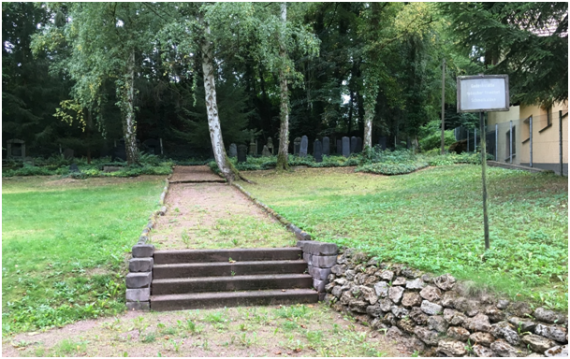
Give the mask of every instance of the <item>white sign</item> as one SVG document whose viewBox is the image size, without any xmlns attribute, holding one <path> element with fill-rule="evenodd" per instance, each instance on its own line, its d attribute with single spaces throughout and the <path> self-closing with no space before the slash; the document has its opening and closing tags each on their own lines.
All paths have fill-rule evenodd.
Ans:
<svg viewBox="0 0 570 359">
<path fill-rule="evenodd" d="M 481 75 L 477 76 L 459 76 L 457 79 L 457 112 L 476 112 L 499 111 L 508 111 L 510 103 L 509 98 L 508 75 L 490 75 L 486 76 Z"/>
</svg>

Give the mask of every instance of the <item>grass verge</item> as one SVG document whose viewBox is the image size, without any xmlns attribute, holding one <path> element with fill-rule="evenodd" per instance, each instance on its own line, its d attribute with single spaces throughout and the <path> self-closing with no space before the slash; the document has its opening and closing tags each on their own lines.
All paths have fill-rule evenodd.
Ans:
<svg viewBox="0 0 570 359">
<path fill-rule="evenodd" d="M 554 309 L 568 310 L 568 178 L 488 167 L 488 182 L 491 249 L 485 253 L 483 235 L 480 166 L 457 165 L 431 168 L 409 175 L 392 177 L 347 173 L 332 169 L 307 169 L 280 175 L 269 172 L 250 172 L 246 176 L 260 185 L 242 184 L 248 191 L 282 215 L 311 234 L 316 240 L 333 242 L 337 244 L 360 249 L 386 260 L 402 263 L 437 274 L 449 272 L 463 279 L 469 279 L 517 299 L 528 299 Z"/>
<path fill-rule="evenodd" d="M 36 177 L 4 179 L 2 191 L 2 214 L 3 218 L 2 241 L 2 326 L 3 334 L 63 325 L 81 319 L 116 314 L 124 310 L 124 286 L 125 254 L 136 241 L 152 210 L 158 207 L 158 200 L 163 184 L 163 177 L 142 176 L 135 179 L 94 178 L 85 180 L 59 179 L 52 177 Z"/>
</svg>

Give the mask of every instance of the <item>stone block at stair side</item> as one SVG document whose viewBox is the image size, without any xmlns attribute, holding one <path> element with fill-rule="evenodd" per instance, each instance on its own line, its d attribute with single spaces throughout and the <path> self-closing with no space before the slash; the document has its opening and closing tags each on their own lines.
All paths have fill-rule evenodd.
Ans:
<svg viewBox="0 0 570 359">
<path fill-rule="evenodd" d="M 145 257 L 147 258 L 132 258 L 129 262 L 129 271 L 132 272 L 148 272 L 152 271 L 153 266 L 154 262 L 153 258 L 149 257 Z"/>
<path fill-rule="evenodd" d="M 140 288 L 138 289 L 126 289 L 126 298 L 127 302 L 146 302 L 150 300 L 150 288 Z"/>
<path fill-rule="evenodd" d="M 325 281 L 328 276 L 331 272 L 331 268 L 323 268 L 312 266 L 309 265 L 308 270 L 310 275 L 314 278 L 321 279 L 319 280 Z"/>
<path fill-rule="evenodd" d="M 337 245 L 333 243 L 326 243 L 310 241 L 306 241 L 309 243 L 305 243 L 302 248 L 304 252 L 312 254 L 322 256 L 337 255 L 338 251 Z"/>
<path fill-rule="evenodd" d="M 126 305 L 128 310 L 131 311 L 149 311 L 150 309 L 150 302 L 146 301 L 148 302 L 127 302 Z"/>
<path fill-rule="evenodd" d="M 138 244 L 132 247 L 132 256 L 133 258 L 137 258 L 152 257 L 154 253 L 155 247 L 152 245 L 145 244 L 143 245 L 138 245 Z"/>
<path fill-rule="evenodd" d="M 131 273 L 127 274 L 126 279 L 126 287 L 130 289 L 145 288 L 149 287 L 152 280 L 152 272 L 143 272 L 139 273 Z"/>
</svg>

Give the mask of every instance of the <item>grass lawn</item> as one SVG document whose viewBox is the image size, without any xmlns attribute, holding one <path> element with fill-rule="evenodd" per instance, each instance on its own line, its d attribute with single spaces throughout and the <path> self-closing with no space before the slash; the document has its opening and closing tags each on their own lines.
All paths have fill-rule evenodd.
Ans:
<svg viewBox="0 0 570 359">
<path fill-rule="evenodd" d="M 152 211 L 158 208 L 158 201 L 164 182 L 164 177 L 152 176 L 142 176 L 135 178 L 94 178 L 83 180 L 61 179 L 50 177 L 4 178 L 2 188 L 2 334 L 62 325 L 80 319 L 112 314 L 123 311 L 125 290 L 124 277 L 126 254 L 137 240 Z"/>
<path fill-rule="evenodd" d="M 271 171 L 247 172 L 247 177 L 259 185 L 242 184 L 250 193 L 320 241 L 326 241 L 364 250 L 383 259 L 405 264 L 437 274 L 449 272 L 462 279 L 471 279 L 480 286 L 499 291 L 515 299 L 529 299 L 535 303 L 566 311 L 568 306 L 568 179 L 550 174 L 538 174 L 488 167 L 488 182 L 491 249 L 485 254 L 484 247 L 481 190 L 481 168 L 475 165 L 457 165 L 431 168 L 406 175 L 389 177 L 349 172 L 345 169 L 306 169 L 279 175 Z"/>
</svg>

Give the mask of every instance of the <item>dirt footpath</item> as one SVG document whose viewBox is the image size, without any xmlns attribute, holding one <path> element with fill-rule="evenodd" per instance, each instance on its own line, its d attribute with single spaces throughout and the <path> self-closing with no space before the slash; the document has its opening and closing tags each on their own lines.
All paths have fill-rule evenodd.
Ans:
<svg viewBox="0 0 570 359">
<path fill-rule="evenodd" d="M 380 333 L 363 326 L 321 304 L 269 307 L 249 307 L 152 313 L 130 312 L 115 318 L 82 321 L 64 327 L 43 332 L 19 334 L 11 338 L 3 338 L 2 355 L 6 357 L 23 356 L 60 356 L 115 357 L 119 356 L 142 357 L 172 356 L 181 357 L 206 357 L 217 356 L 226 357 L 267 356 L 271 357 L 330 356 L 364 357 L 371 356 L 409 356 L 413 354 L 398 347 Z"/>
<path fill-rule="evenodd" d="M 204 182 L 210 180 L 220 180 L 207 166 L 176 166 L 171 182 L 180 182 L 170 186 L 164 203 L 168 209 L 165 216 L 159 218 L 156 227 L 150 232 L 150 241 L 159 249 L 208 249 L 231 248 L 276 247 L 293 246 L 297 243 L 295 236 L 251 201 L 237 189 L 225 183 Z"/>
</svg>

